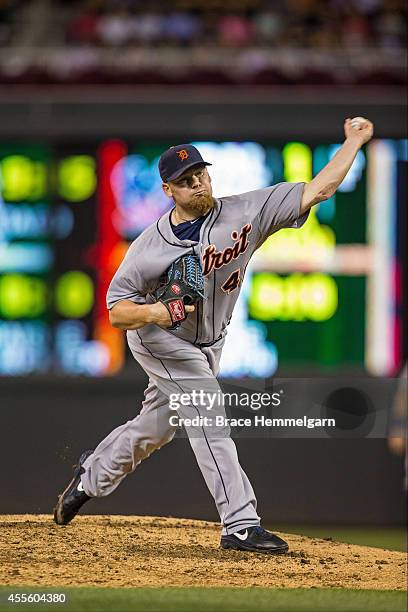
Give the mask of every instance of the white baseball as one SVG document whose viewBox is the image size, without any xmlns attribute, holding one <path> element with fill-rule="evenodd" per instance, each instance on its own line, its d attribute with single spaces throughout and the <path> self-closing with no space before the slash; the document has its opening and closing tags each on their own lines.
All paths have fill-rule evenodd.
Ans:
<svg viewBox="0 0 408 612">
<path fill-rule="evenodd" d="M 363 123 L 365 123 L 366 119 L 362 117 L 356 117 L 351 120 L 351 124 L 354 129 L 361 129 Z"/>
</svg>

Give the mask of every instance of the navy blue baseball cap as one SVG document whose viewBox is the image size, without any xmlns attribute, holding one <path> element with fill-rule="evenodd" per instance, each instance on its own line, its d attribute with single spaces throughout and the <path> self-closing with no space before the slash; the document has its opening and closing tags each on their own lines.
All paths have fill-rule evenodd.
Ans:
<svg viewBox="0 0 408 612">
<path fill-rule="evenodd" d="M 190 144 L 181 144 L 176 146 L 171 147 L 161 155 L 158 166 L 161 178 L 163 182 L 169 182 L 175 180 L 180 176 L 188 169 L 196 165 L 213 165 L 208 162 L 204 161 L 200 153 L 197 148 Z"/>
</svg>

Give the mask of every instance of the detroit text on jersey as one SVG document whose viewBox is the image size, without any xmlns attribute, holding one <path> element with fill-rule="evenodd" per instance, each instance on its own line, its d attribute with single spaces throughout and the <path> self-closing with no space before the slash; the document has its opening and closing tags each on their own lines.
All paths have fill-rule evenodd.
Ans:
<svg viewBox="0 0 408 612">
<path fill-rule="evenodd" d="M 203 273 L 205 277 L 214 269 L 218 269 L 238 258 L 241 254 L 245 252 L 249 244 L 249 235 L 252 230 L 252 224 L 247 224 L 241 228 L 240 233 L 234 230 L 231 234 L 231 238 L 235 241 L 234 247 L 227 247 L 222 251 L 217 251 L 215 244 L 210 244 L 204 251 L 203 258 Z"/>
</svg>

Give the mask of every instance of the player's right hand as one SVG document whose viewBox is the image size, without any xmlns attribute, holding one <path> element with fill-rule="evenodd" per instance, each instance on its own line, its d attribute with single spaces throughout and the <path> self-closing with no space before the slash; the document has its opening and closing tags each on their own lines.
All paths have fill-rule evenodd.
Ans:
<svg viewBox="0 0 408 612">
<path fill-rule="evenodd" d="M 166 307 L 161 301 L 155 303 L 150 305 L 151 313 L 152 323 L 159 325 L 160 327 L 167 328 L 171 327 L 173 323 L 171 319 L 170 314 Z M 186 313 L 194 312 L 195 306 L 191 305 L 186 305 L 185 308 Z"/>
</svg>

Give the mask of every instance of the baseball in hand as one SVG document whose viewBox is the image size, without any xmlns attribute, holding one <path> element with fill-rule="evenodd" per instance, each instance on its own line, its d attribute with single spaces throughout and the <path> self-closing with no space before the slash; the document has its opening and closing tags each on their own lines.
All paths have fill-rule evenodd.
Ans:
<svg viewBox="0 0 408 612">
<path fill-rule="evenodd" d="M 371 139 L 373 135 L 374 129 L 373 123 L 369 120 L 365 118 L 361 117 L 356 117 L 352 119 L 346 118 L 344 126 L 345 134 L 346 138 L 358 139 L 361 144 L 362 145 L 366 143 Z"/>
<path fill-rule="evenodd" d="M 361 117 L 356 117 L 352 119 L 351 120 L 351 124 L 354 129 L 361 129 L 361 127 L 365 124 L 367 120 L 365 118 Z"/>
</svg>

